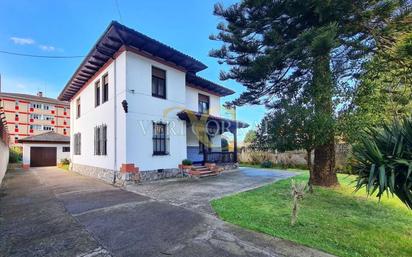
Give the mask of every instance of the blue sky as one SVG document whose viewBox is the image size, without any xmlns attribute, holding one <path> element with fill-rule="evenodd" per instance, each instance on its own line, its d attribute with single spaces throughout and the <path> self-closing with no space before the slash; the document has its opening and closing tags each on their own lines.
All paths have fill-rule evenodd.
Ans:
<svg viewBox="0 0 412 257">
<path fill-rule="evenodd" d="M 218 64 L 216 60 L 208 56 L 209 49 L 218 47 L 220 43 L 209 40 L 208 36 L 216 32 L 216 25 L 220 21 L 218 17 L 213 16 L 213 6 L 218 0 L 185 1 L 181 0 L 165 1 L 138 1 L 118 0 L 120 15 L 116 7 L 116 0 L 86 1 L 75 0 L 67 1 L 27 0 L 23 1 L 15 0 L 0 0 L 0 51 L 9 51 L 40 55 L 62 55 L 69 56 L 86 54 L 111 21 L 116 20 L 196 58 L 206 64 L 209 68 L 199 73 L 203 77 L 235 90 L 238 94 L 224 98 L 222 102 L 235 98 L 244 88 L 234 81 L 219 81 L 219 71 L 224 68 Z M 61 90 L 82 60 L 82 58 L 70 59 L 46 59 L 12 56 L 0 53 L 0 72 L 2 76 L 2 92 L 12 92 L 35 93 L 40 90 L 45 92 L 47 97 L 57 97 Z M 265 110 L 263 106 L 244 106 L 237 109 L 237 119 L 247 122 L 253 126 L 263 117 Z M 226 6 L 235 1 L 220 1 Z"/>
</svg>

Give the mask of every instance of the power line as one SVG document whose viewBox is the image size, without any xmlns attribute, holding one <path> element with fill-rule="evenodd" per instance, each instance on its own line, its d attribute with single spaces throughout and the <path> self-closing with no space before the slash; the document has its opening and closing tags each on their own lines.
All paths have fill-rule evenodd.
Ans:
<svg viewBox="0 0 412 257">
<path fill-rule="evenodd" d="M 38 58 L 58 59 L 67 59 L 82 58 L 86 57 L 85 55 L 81 55 L 65 56 L 59 55 L 61 56 L 45 55 L 38 55 L 22 53 L 0 50 L 0 53 L 11 55 L 27 57 Z"/>
<path fill-rule="evenodd" d="M 122 17 L 119 5 L 118 0 L 114 0 L 116 7 L 119 17 L 121 23 L 123 23 Z"/>
</svg>

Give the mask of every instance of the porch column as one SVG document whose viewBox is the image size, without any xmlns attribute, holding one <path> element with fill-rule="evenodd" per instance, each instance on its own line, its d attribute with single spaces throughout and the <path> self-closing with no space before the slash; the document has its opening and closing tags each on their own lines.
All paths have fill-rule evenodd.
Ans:
<svg viewBox="0 0 412 257">
<path fill-rule="evenodd" d="M 236 163 L 238 161 L 238 157 L 237 155 L 238 151 L 237 146 L 237 128 L 234 128 L 233 133 L 232 131 L 234 138 L 234 162 Z"/>
</svg>

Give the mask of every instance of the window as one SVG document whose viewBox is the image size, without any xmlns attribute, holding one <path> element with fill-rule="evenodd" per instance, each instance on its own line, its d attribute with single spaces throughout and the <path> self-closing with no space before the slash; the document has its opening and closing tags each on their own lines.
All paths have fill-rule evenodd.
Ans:
<svg viewBox="0 0 412 257">
<path fill-rule="evenodd" d="M 62 150 L 62 152 L 70 152 L 70 147 L 63 147 Z"/>
<path fill-rule="evenodd" d="M 78 133 L 74 134 L 74 141 L 73 139 L 74 145 L 74 155 L 81 155 L 81 133 Z"/>
<path fill-rule="evenodd" d="M 43 127 L 40 125 L 30 125 L 30 130 L 40 130 L 38 131 L 42 130 Z"/>
<path fill-rule="evenodd" d="M 30 114 L 30 119 L 32 119 L 41 120 L 42 116 L 38 114 Z"/>
<path fill-rule="evenodd" d="M 167 125 L 163 123 L 153 123 L 153 155 L 167 155 L 168 153 L 167 146 L 168 148 L 168 139 L 169 141 L 167 134 Z"/>
<path fill-rule="evenodd" d="M 44 110 L 50 110 L 51 108 L 51 106 L 49 105 L 44 104 L 43 107 Z"/>
<path fill-rule="evenodd" d="M 106 125 L 102 125 L 94 128 L 94 149 L 95 155 L 106 155 L 107 153 L 107 127 Z"/>
<path fill-rule="evenodd" d="M 19 115 L 17 114 L 15 114 L 15 121 L 19 121 Z"/>
<path fill-rule="evenodd" d="M 16 99 L 15 104 L 16 107 L 19 106 L 19 100 L 18 102 Z"/>
<path fill-rule="evenodd" d="M 54 128 L 52 126 L 48 126 L 44 125 L 43 128 L 44 131 L 54 131 Z"/>
<path fill-rule="evenodd" d="M 48 115 L 43 115 L 43 120 L 48 120 L 46 121 L 54 120 L 54 116 Z"/>
<path fill-rule="evenodd" d="M 79 118 L 80 117 L 81 109 L 80 99 L 79 97 L 76 101 L 76 118 Z"/>
<path fill-rule="evenodd" d="M 95 107 L 99 106 L 100 104 L 100 80 L 98 80 L 97 82 L 96 80 L 95 87 Z"/>
<path fill-rule="evenodd" d="M 166 99 L 166 71 L 153 67 L 152 68 L 152 96 L 161 98 Z"/>
<path fill-rule="evenodd" d="M 41 109 L 42 107 L 42 105 L 38 103 L 31 103 L 30 107 L 32 108 Z"/>
<path fill-rule="evenodd" d="M 17 123 L 15 126 L 15 130 L 18 130 L 19 128 Z"/>
<path fill-rule="evenodd" d="M 102 79 L 103 81 L 103 88 L 102 103 L 104 103 L 108 101 L 109 95 L 109 86 L 108 75 L 106 75 L 108 74 L 104 75 Z"/>
<path fill-rule="evenodd" d="M 203 95 L 204 94 L 199 94 L 198 97 L 198 111 L 201 113 L 205 114 L 209 114 L 209 109 L 210 105 L 209 103 L 210 101 L 209 96 Z"/>
</svg>

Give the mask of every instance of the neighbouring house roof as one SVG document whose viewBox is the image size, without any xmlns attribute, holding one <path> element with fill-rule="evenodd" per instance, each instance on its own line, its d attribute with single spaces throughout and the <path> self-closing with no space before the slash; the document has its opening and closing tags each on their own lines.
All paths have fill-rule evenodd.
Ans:
<svg viewBox="0 0 412 257">
<path fill-rule="evenodd" d="M 137 51 L 142 55 L 155 57 L 158 59 L 182 68 L 188 73 L 187 81 L 196 86 L 223 96 L 233 94 L 233 91 L 194 75 L 195 73 L 207 68 L 206 65 L 190 56 L 130 28 L 123 25 L 113 20 L 103 34 L 98 40 L 72 76 L 60 94 L 58 99 L 68 101 L 107 63 L 111 59 L 115 58 L 116 53 L 123 47 L 127 50 Z"/>
<path fill-rule="evenodd" d="M 211 115 L 201 113 L 192 111 L 190 110 L 185 110 L 178 113 L 177 114 L 178 117 L 182 120 L 184 120 L 192 123 L 198 121 L 204 120 L 206 122 L 214 121 L 224 128 L 234 129 L 239 128 L 245 128 L 249 127 L 249 124 L 240 121 L 228 119 Z M 213 122 L 209 124 L 213 125 Z"/>
<path fill-rule="evenodd" d="M 70 137 L 59 134 L 53 131 L 49 131 L 51 132 L 48 132 L 36 135 L 23 138 L 17 140 L 21 143 L 56 143 L 69 144 L 70 142 Z"/>
<path fill-rule="evenodd" d="M 0 98 L 8 98 L 26 100 L 31 101 L 48 103 L 52 104 L 56 104 L 60 105 L 69 106 L 69 102 L 65 101 L 61 101 L 53 98 L 43 97 L 42 97 L 35 95 L 26 94 L 16 93 L 12 93 L 0 92 Z"/>
<path fill-rule="evenodd" d="M 186 71 L 195 73 L 208 67 L 201 62 L 175 49 L 145 35 L 121 24 L 115 21 L 112 21 L 104 33 L 98 40 L 73 75 L 57 99 L 64 100 L 70 100 L 85 83 L 110 59 L 113 58 L 117 51 L 123 46 L 132 47 L 142 52 L 165 60 L 185 69 Z"/>
<path fill-rule="evenodd" d="M 233 90 L 226 88 L 215 83 L 210 81 L 191 73 L 187 73 L 186 76 L 186 83 L 190 86 L 208 91 L 219 95 L 220 96 L 225 96 L 230 95 L 235 93 Z"/>
</svg>

